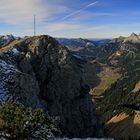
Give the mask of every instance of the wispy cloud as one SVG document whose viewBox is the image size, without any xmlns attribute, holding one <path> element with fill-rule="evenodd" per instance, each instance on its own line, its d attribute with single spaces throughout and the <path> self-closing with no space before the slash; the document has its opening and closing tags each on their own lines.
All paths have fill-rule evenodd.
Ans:
<svg viewBox="0 0 140 140">
<path fill-rule="evenodd" d="M 87 5 L 83 8 L 82 8 L 79 10 L 73 12 L 69 14 L 62 18 L 62 20 L 69 18 L 83 11 L 84 10 L 85 10 L 90 7 L 95 5 L 99 2 L 97 1 L 94 2 Z"/>
<path fill-rule="evenodd" d="M 86 8 L 90 7 L 98 3 L 98 1 L 94 1 L 96 2 L 91 3 L 86 6 Z"/>
<path fill-rule="evenodd" d="M 49 0 L 43 1 L 45 0 L 0 0 L 0 23 L 3 22 L 13 25 L 20 26 L 30 24 L 33 20 L 33 15 L 36 14 L 38 22 L 40 22 L 45 19 L 50 18 L 55 15 L 59 13 L 62 13 L 67 10 L 67 7 L 61 5 L 53 4 L 53 6 Z M 54 9 L 56 10 L 51 10 Z"/>
</svg>

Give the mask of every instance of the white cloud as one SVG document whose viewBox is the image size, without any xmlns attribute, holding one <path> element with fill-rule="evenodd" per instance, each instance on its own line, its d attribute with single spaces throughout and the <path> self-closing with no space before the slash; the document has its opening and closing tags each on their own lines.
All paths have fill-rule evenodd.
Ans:
<svg viewBox="0 0 140 140">
<path fill-rule="evenodd" d="M 49 0 L 46 0 L 46 2 L 42 0 L 0 0 L 0 21 L 10 24 L 17 25 L 25 25 L 32 22 L 33 18 L 33 15 L 36 14 L 39 21 L 38 22 L 42 21 L 44 19 L 51 17 L 51 15 L 58 14 L 56 13 L 64 12 L 65 9 L 66 11 L 66 7 L 58 5 L 54 5 L 52 6 L 49 2 Z"/>
</svg>

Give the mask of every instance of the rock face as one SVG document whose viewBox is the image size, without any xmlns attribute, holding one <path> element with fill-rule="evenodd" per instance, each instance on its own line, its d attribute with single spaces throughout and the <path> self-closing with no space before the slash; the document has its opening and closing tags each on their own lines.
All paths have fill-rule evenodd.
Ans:
<svg viewBox="0 0 140 140">
<path fill-rule="evenodd" d="M 88 94 L 89 88 L 84 81 L 79 67 L 78 67 L 74 57 L 70 53 L 67 49 L 52 38 L 48 36 L 41 36 L 37 37 L 27 38 L 16 43 L 12 46 L 5 52 L 1 53 L 0 60 L 0 98 L 0 102 L 5 101 L 13 99 L 18 101 L 28 106 L 36 107 L 40 107 L 48 111 L 51 116 L 58 116 L 60 119 L 60 127 L 63 133 L 64 134 L 69 137 L 96 137 L 100 136 L 102 132 L 98 123 L 98 118 L 95 112 L 95 108 L 92 102 L 90 95 Z"/>
<path fill-rule="evenodd" d="M 3 102 L 10 100 L 15 100 L 19 101 L 24 104 L 29 106 L 36 107 L 36 103 L 38 99 L 37 96 L 39 89 L 37 83 L 34 78 L 29 75 L 26 74 L 21 72 L 14 67 L 14 66 L 9 64 L 2 60 L 0 60 L 0 101 Z M 28 96 L 28 101 L 27 99 Z"/>
<path fill-rule="evenodd" d="M 140 36 L 134 33 L 131 34 L 131 35 L 124 40 L 124 43 L 128 42 L 135 43 L 140 43 Z"/>
<path fill-rule="evenodd" d="M 4 36 L 0 36 L 0 48 L 3 47 L 8 44 L 15 40 L 14 36 L 12 35 L 8 35 Z"/>
</svg>

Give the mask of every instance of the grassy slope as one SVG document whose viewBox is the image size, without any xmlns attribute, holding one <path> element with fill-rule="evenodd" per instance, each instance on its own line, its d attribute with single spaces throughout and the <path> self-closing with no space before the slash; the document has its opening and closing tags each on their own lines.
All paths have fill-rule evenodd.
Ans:
<svg viewBox="0 0 140 140">
<path fill-rule="evenodd" d="M 97 74 L 101 81 L 100 82 L 95 88 L 91 89 L 90 93 L 94 96 L 92 97 L 97 97 L 101 95 L 102 95 L 103 92 L 110 87 L 112 83 L 116 82 L 121 76 L 122 75 L 118 72 L 120 71 L 115 70 L 108 66 L 103 66 L 103 70 L 98 74 Z"/>
<path fill-rule="evenodd" d="M 8 45 L 4 47 L 0 48 L 0 54 L 3 53 L 7 52 L 8 50 L 12 48 L 15 44 L 19 43 L 23 40 L 15 40 Z"/>
<path fill-rule="evenodd" d="M 107 135 L 112 136 L 119 140 L 123 139 L 125 138 L 126 140 L 132 138 L 130 139 L 137 140 L 140 138 L 140 114 L 135 114 L 131 116 L 124 113 L 120 113 L 120 114 L 113 117 L 107 122 L 105 126 L 106 126 L 107 134 Z"/>
<path fill-rule="evenodd" d="M 140 80 L 135 86 L 135 87 L 132 92 L 136 92 L 140 90 Z"/>
<path fill-rule="evenodd" d="M 111 59 L 110 63 L 113 67 L 112 61 L 114 61 L 118 63 L 114 64 L 114 68 L 121 68 L 122 73 L 122 77 L 120 78 L 113 84 L 104 92 L 104 98 L 98 100 L 97 105 L 99 113 L 103 116 L 103 120 L 102 120 L 106 125 L 107 134 L 110 136 L 114 136 L 118 139 L 120 139 L 120 140 L 125 138 L 127 140 L 131 137 L 134 140 L 140 139 L 140 114 L 135 114 L 136 107 L 139 111 L 140 108 L 138 106 L 140 102 L 140 83 L 139 85 L 140 76 L 139 78 L 140 73 L 140 69 L 139 71 L 140 65 L 139 61 L 140 56 L 140 52 L 139 45 L 135 44 L 125 44 L 127 49 L 123 52 L 121 56 L 116 56 Z M 133 51 L 133 55 L 131 55 L 132 49 L 134 49 Z"/>
</svg>

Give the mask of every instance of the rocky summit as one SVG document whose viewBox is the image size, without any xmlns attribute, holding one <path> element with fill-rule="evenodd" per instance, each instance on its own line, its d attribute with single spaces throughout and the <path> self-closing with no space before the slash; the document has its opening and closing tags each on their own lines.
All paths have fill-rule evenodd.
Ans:
<svg viewBox="0 0 140 140">
<path fill-rule="evenodd" d="M 83 137 L 81 138 L 90 137 L 98 137 L 102 135 L 102 130 L 99 124 L 99 118 L 96 114 L 94 105 L 89 94 L 89 87 L 85 82 L 82 76 L 82 72 L 77 63 L 76 59 L 68 50 L 65 46 L 59 44 L 56 40 L 51 37 L 44 35 L 41 36 L 29 37 L 22 39 L 15 40 L 11 43 L 4 47 L 0 49 L 0 102 L 6 102 L 10 100 L 14 100 L 26 106 L 29 106 L 35 108 L 41 108 L 47 113 L 51 116 L 55 116 L 60 119 L 59 126 L 63 134 L 64 135 L 70 137 Z"/>
<path fill-rule="evenodd" d="M 10 43 L 15 40 L 15 37 L 12 35 L 4 35 L 6 36 L 3 35 L 1 36 L 0 37 L 0 48 L 4 47 L 4 46 L 9 44 Z"/>
</svg>

